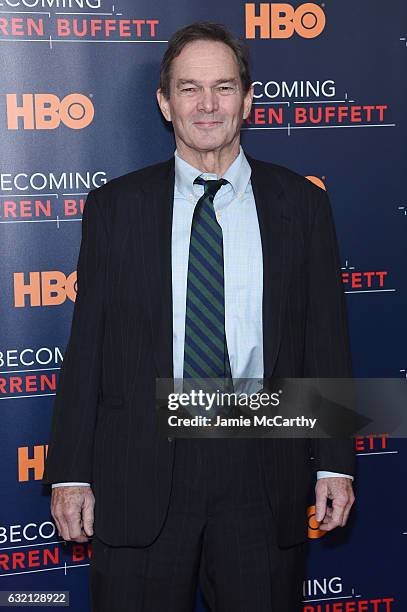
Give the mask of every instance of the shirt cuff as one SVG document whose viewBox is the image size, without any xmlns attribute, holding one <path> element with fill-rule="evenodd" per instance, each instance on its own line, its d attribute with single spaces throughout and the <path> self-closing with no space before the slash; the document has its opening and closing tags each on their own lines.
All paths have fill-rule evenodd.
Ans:
<svg viewBox="0 0 407 612">
<path fill-rule="evenodd" d="M 331 477 L 345 477 L 351 479 L 353 482 L 354 478 L 352 475 L 328 471 L 317 471 L 317 479 Z"/>
<path fill-rule="evenodd" d="M 52 484 L 52 488 L 60 487 L 65 486 L 91 486 L 90 483 L 82 482 L 63 482 L 61 483 L 54 483 Z"/>
</svg>

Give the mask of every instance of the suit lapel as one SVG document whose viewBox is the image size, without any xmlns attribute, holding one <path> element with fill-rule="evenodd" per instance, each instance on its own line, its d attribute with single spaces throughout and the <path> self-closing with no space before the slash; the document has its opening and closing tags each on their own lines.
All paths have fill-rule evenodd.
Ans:
<svg viewBox="0 0 407 612">
<path fill-rule="evenodd" d="M 284 209 L 284 191 L 276 175 L 269 167 L 245 154 L 252 169 L 251 179 L 258 217 L 262 245 L 263 259 L 263 303 L 262 307 L 263 323 L 264 378 L 269 378 L 272 374 L 276 361 L 281 340 L 281 333 L 289 278 L 292 242 L 290 238 L 291 220 L 289 215 Z"/>
<path fill-rule="evenodd" d="M 167 162 L 159 165 L 150 184 L 143 189 L 145 198 L 148 198 L 149 206 L 141 206 L 141 233 L 145 258 L 146 280 L 150 306 L 149 313 L 153 344 L 153 352 L 158 378 L 173 378 L 173 317 L 172 294 L 172 251 L 171 247 L 174 186 L 174 157 Z M 270 166 L 266 166 L 245 154 L 252 169 L 251 179 L 261 235 L 263 258 L 263 333 L 264 377 L 268 379 L 272 374 L 277 357 L 281 339 L 281 329 L 288 284 L 291 255 L 290 225 L 291 219 L 284 209 L 284 192 L 280 183 L 274 173 L 270 171 Z"/>
<path fill-rule="evenodd" d="M 143 188 L 146 204 L 141 207 L 140 235 L 143 242 L 144 262 L 146 273 L 146 284 L 148 296 L 150 324 L 152 333 L 152 346 L 157 378 L 173 378 L 173 315 L 172 292 L 172 250 L 171 246 L 174 190 L 175 177 L 174 172 L 174 157 L 167 161 L 158 165 L 148 185 Z"/>
</svg>

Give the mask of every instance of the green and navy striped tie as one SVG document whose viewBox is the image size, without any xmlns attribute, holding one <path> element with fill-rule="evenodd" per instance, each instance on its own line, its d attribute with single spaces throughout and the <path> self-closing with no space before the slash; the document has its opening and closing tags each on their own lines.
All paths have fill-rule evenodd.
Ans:
<svg viewBox="0 0 407 612">
<path fill-rule="evenodd" d="M 194 212 L 191 229 L 187 283 L 184 359 L 184 378 L 227 378 L 231 382 L 231 372 L 226 340 L 225 325 L 224 276 L 223 241 L 221 226 L 217 222 L 213 203 L 215 195 L 221 186 L 229 183 L 225 179 L 205 180 L 199 177 L 193 182 L 204 185 L 204 194 L 197 202 Z"/>
</svg>

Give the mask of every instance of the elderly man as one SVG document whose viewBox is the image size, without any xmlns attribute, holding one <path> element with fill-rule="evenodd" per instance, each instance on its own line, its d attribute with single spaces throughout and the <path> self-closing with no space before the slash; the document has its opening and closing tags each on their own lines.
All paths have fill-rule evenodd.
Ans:
<svg viewBox="0 0 407 612">
<path fill-rule="evenodd" d="M 317 518 L 323 531 L 345 525 L 353 502 L 354 455 L 351 440 L 315 439 L 172 439 L 158 433 L 155 407 L 156 378 L 225 377 L 256 379 L 271 377 L 346 377 L 352 375 L 345 305 L 332 212 L 326 192 L 289 169 L 249 157 L 240 146 L 240 127 L 250 112 L 253 94 L 247 59 L 242 47 L 223 26 L 197 22 L 174 33 L 162 61 L 157 100 L 163 116 L 173 127 L 177 151 L 170 160 L 124 175 L 89 193 L 83 215 L 83 232 L 77 270 L 78 288 L 70 338 L 60 375 L 44 482 L 53 485 L 51 511 L 63 539 L 84 542 L 93 535 L 90 586 L 94 612 L 192 612 L 198 583 L 209 608 L 217 612 L 292 612 L 300 607 L 307 534 L 306 508 L 309 486 L 315 476 Z"/>
</svg>

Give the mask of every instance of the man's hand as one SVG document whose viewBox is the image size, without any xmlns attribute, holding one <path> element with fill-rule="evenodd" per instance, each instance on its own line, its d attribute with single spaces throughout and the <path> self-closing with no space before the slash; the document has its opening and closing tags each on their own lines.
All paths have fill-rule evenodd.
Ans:
<svg viewBox="0 0 407 612">
<path fill-rule="evenodd" d="M 79 542 L 86 542 L 93 533 L 94 508 L 95 500 L 92 490 L 89 486 L 61 486 L 52 489 L 51 508 L 51 513 L 56 523 L 60 535 L 65 541 L 73 540 Z"/>
<path fill-rule="evenodd" d="M 347 521 L 352 506 L 355 500 L 351 479 L 344 477 L 328 477 L 318 479 L 315 487 L 316 497 L 316 520 L 321 523 L 318 528 L 323 531 L 329 531 L 339 526 L 344 527 Z M 332 499 L 332 507 L 327 505 L 327 499 Z"/>
</svg>

